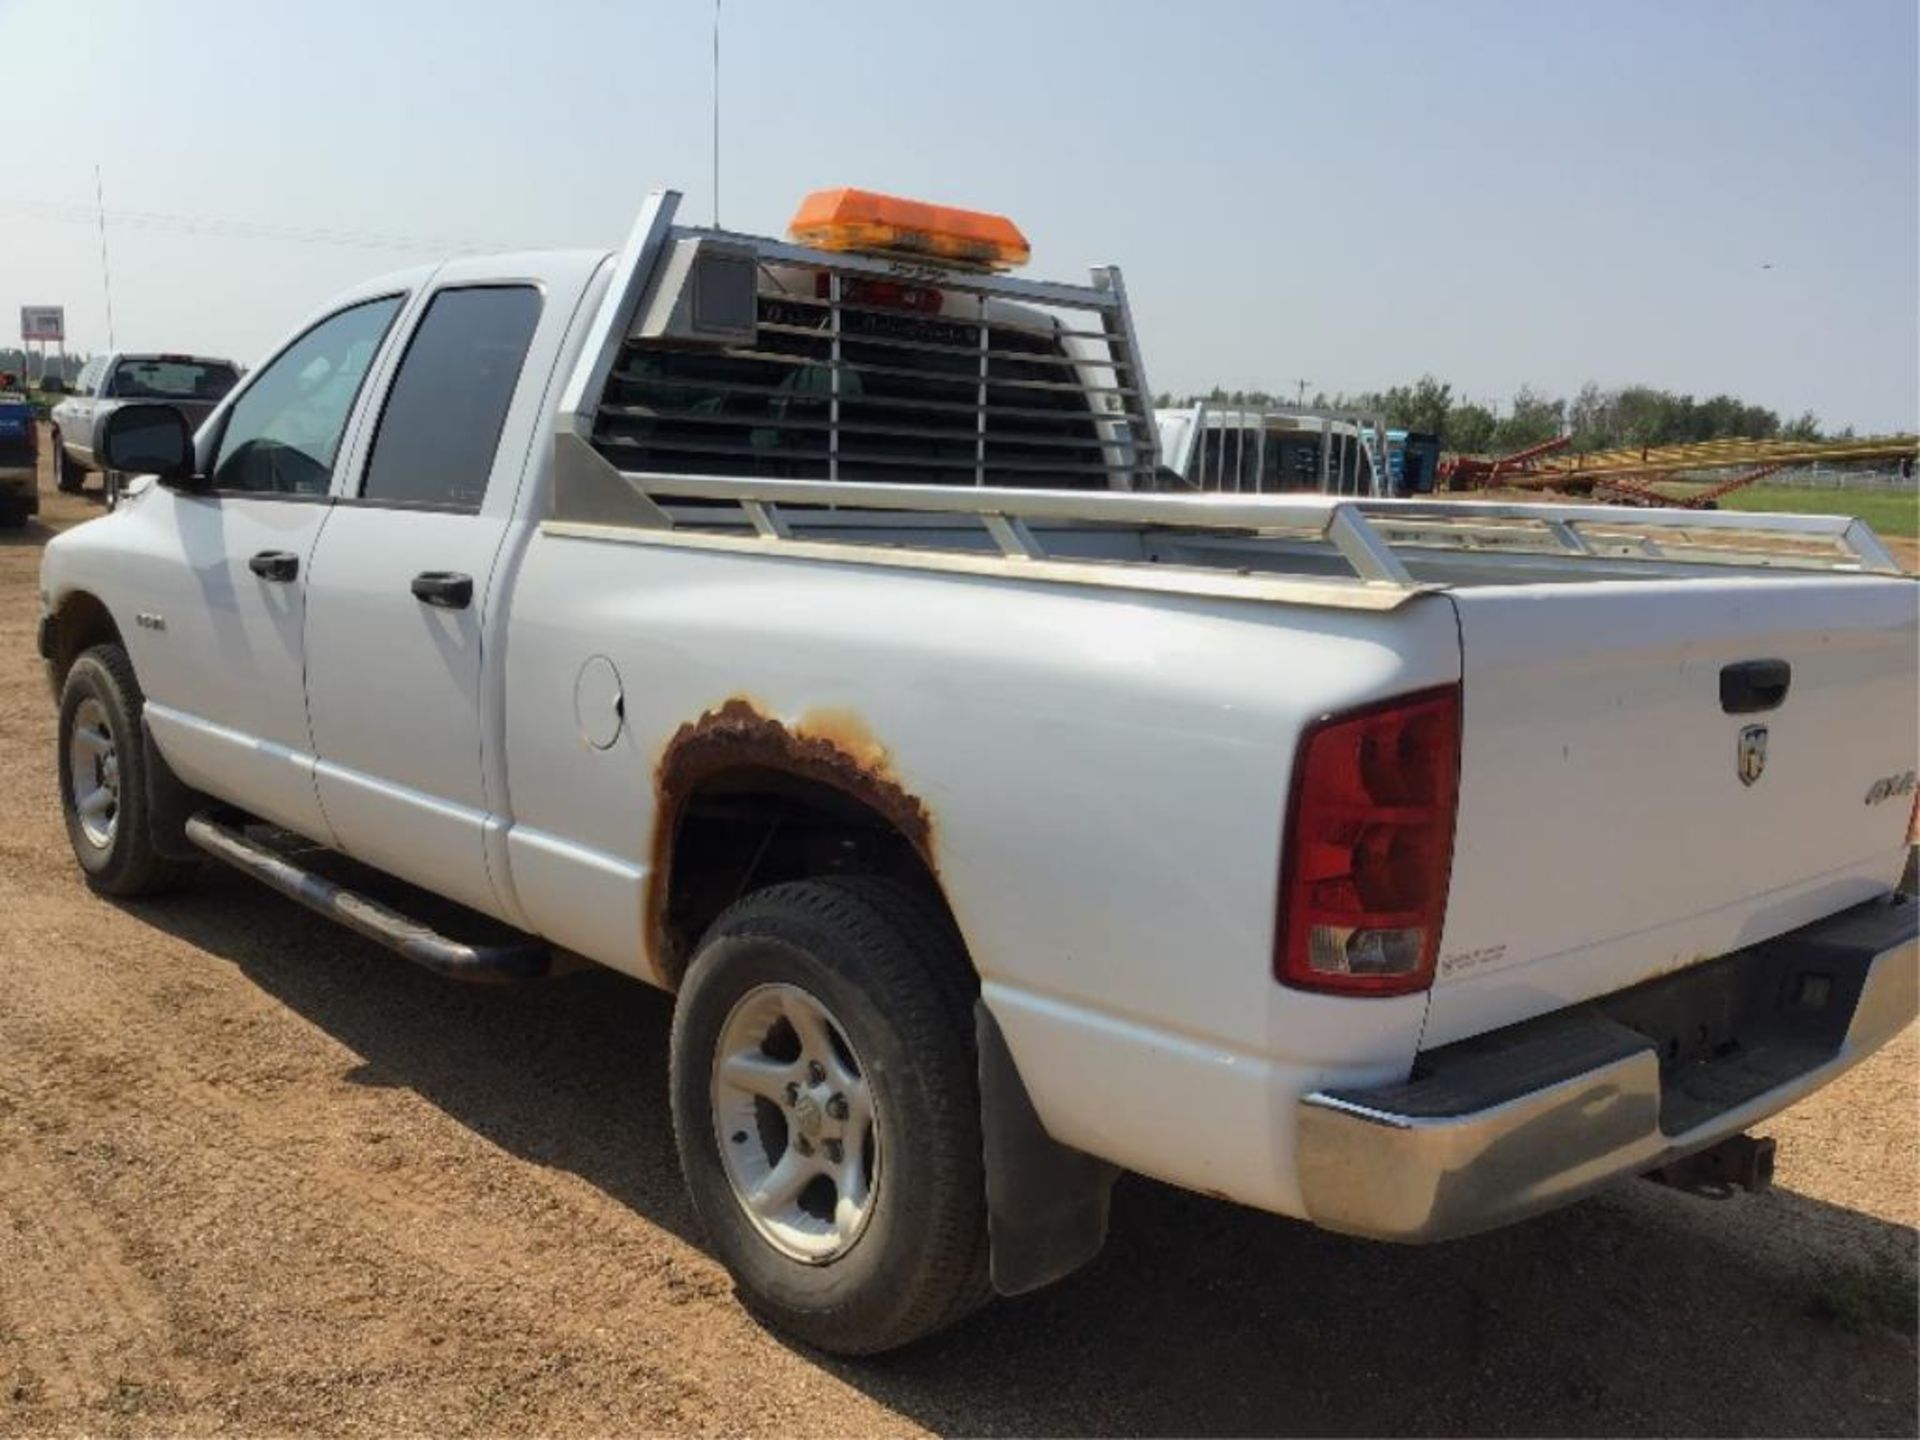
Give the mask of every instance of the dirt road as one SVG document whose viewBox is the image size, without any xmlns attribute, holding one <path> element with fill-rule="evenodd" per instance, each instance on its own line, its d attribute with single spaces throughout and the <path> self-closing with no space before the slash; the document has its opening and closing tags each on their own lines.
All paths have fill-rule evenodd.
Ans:
<svg viewBox="0 0 1920 1440">
<path fill-rule="evenodd" d="M 86 892 L 68 858 L 53 789 L 53 716 L 32 644 L 39 545 L 98 507 L 49 493 L 43 526 L 0 534 L 0 1433 L 906 1433 L 1916 1433 L 1914 1288 L 1920 1058 L 1913 1036 L 1768 1128 L 1783 1141 L 1775 1193 L 1716 1205 L 1639 1184 L 1502 1234 L 1423 1251 L 1367 1246 L 1136 1180 L 1121 1184 L 1109 1249 L 1086 1273 L 902 1355 L 854 1366 L 789 1349 L 746 1320 L 695 1233 L 675 1169 L 664 1086 L 668 1002 L 611 974 L 583 973 L 519 991 L 470 991 L 434 979 L 236 877 L 211 874 L 193 895 L 120 906 Z"/>
</svg>

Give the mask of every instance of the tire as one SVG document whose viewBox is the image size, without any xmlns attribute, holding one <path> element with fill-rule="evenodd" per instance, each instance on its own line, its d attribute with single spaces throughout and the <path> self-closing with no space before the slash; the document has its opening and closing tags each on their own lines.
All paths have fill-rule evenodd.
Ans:
<svg viewBox="0 0 1920 1440">
<path fill-rule="evenodd" d="M 87 650 L 74 661 L 63 684 L 59 711 L 57 755 L 62 812 L 72 850 L 91 889 L 117 897 L 147 896 L 175 888 L 193 873 L 194 862 L 165 859 L 154 847 L 149 826 L 146 763 L 140 719 L 144 698 L 123 647 L 107 643 Z"/>
<path fill-rule="evenodd" d="M 916 888 L 876 877 L 835 877 L 778 885 L 746 897 L 721 915 L 706 933 L 679 992 L 672 1033 L 671 1092 L 677 1145 L 693 1205 L 747 1307 L 773 1328 L 824 1351 L 855 1357 L 897 1348 L 957 1321 L 991 1298 L 972 1001 L 976 986 L 957 933 L 939 903 Z M 773 1182 L 789 1162 L 833 1171 L 806 1183 L 788 1206 L 750 1209 L 746 1196 L 763 1178 L 776 1194 L 793 1189 Z M 828 1027 L 808 1045 L 788 1016 L 809 1001 Z M 732 1083 L 724 1058 L 745 1059 L 752 1086 Z"/>
<path fill-rule="evenodd" d="M 87 471 L 70 458 L 56 431 L 53 440 L 56 450 L 56 485 L 59 492 L 71 494 L 80 492 L 83 488 Z"/>
<path fill-rule="evenodd" d="M 31 512 L 24 504 L 17 503 L 0 506 L 0 529 L 17 529 L 25 526 Z"/>
</svg>

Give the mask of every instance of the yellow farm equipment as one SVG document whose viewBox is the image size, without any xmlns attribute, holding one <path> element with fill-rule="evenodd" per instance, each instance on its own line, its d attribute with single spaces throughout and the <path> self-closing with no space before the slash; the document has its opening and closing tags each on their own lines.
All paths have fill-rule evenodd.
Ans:
<svg viewBox="0 0 1920 1440">
<path fill-rule="evenodd" d="M 1455 491 L 1501 487 L 1559 491 L 1627 504 L 1709 508 L 1726 495 L 1790 466 L 1877 463 L 1911 466 L 1920 447 L 1920 437 L 1910 435 L 1809 441 L 1727 439 L 1674 445 L 1625 447 L 1579 454 L 1569 453 L 1566 439 L 1551 441 L 1505 457 L 1453 456 L 1441 465 L 1442 487 Z M 1653 481 L 1681 477 L 1713 481 L 1704 489 L 1678 495 L 1658 490 Z"/>
</svg>

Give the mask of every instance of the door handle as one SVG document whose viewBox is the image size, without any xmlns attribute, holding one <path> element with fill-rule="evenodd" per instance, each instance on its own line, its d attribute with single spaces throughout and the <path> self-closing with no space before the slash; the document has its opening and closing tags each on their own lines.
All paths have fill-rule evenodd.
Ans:
<svg viewBox="0 0 1920 1440">
<path fill-rule="evenodd" d="M 249 560 L 248 564 L 251 571 L 263 579 L 278 583 L 291 582 L 297 578 L 299 567 L 299 557 L 292 552 L 273 550 L 257 552 Z"/>
<path fill-rule="evenodd" d="M 1720 701 L 1724 712 L 1730 714 L 1758 713 L 1776 708 L 1784 701 L 1790 687 L 1791 669 L 1789 662 L 1777 659 L 1759 659 L 1727 665 L 1720 672 Z"/>
<path fill-rule="evenodd" d="M 431 606 L 448 609 L 465 609 L 470 605 L 473 593 L 473 581 L 469 575 L 456 572 L 428 571 L 415 576 L 411 583 L 411 592 L 418 599 Z"/>
</svg>

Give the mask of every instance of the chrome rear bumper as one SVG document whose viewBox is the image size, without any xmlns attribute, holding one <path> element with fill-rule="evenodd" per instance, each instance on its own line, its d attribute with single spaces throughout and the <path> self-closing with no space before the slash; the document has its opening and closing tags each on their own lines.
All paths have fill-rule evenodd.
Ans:
<svg viewBox="0 0 1920 1440">
<path fill-rule="evenodd" d="M 1324 1228 L 1379 1239 L 1422 1243 L 1490 1229 L 1569 1202 L 1615 1179 L 1641 1174 L 1737 1134 L 1818 1089 L 1902 1031 L 1920 1008 L 1920 904 L 1890 900 L 1863 905 L 1742 953 L 1762 957 L 1773 973 L 1825 975 L 1836 1004 L 1857 984 L 1851 1017 L 1789 1077 L 1680 1130 L 1673 1123 L 1683 1105 L 1663 1071 L 1655 1040 L 1609 1017 L 1601 1002 L 1434 1052 L 1432 1072 L 1399 1085 L 1309 1094 L 1299 1102 L 1298 1137 L 1302 1191 L 1309 1219 Z M 1697 1093 L 1684 1104 L 1690 1116 L 1699 1109 Z"/>
</svg>

